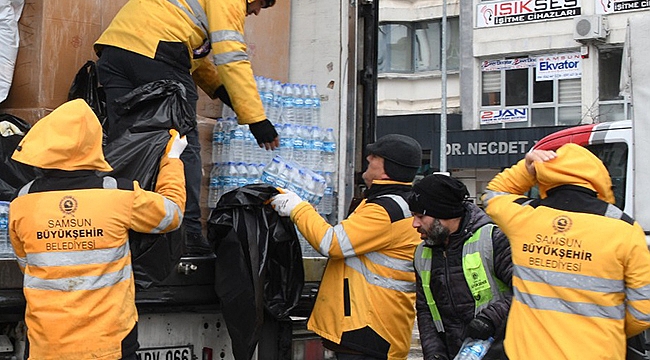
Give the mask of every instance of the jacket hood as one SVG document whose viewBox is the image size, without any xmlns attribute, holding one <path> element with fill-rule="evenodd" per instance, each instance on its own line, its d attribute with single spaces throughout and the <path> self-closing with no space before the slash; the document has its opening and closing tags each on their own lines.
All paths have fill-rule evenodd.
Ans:
<svg viewBox="0 0 650 360">
<path fill-rule="evenodd" d="M 102 146 L 102 140 L 103 136 L 101 124 L 92 110 L 83 99 L 77 99 L 65 103 L 37 122 L 27 133 L 17 147 L 12 156 L 14 160 L 25 164 L 44 169 L 56 169 L 69 171 L 82 170 L 94 170 L 109 172 L 113 170 L 104 157 Z"/>
<path fill-rule="evenodd" d="M 576 144 L 570 143 L 562 146 L 556 151 L 557 157 L 551 161 L 534 163 L 538 181 L 541 198 L 546 198 L 548 190 L 563 185 L 575 185 L 587 188 L 597 193 L 598 198 L 609 203 L 614 204 L 615 200 L 610 176 L 607 169 L 599 158 L 585 148 Z"/>
</svg>

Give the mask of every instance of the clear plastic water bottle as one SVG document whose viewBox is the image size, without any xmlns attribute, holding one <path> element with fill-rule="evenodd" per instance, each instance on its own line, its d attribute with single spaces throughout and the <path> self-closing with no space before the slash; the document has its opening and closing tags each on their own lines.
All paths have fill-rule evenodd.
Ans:
<svg viewBox="0 0 650 360">
<path fill-rule="evenodd" d="M 235 162 L 230 162 L 226 163 L 226 167 L 223 170 L 223 174 L 222 178 L 223 188 L 224 193 L 229 192 L 237 188 L 238 184 L 238 173 Z"/>
<path fill-rule="evenodd" d="M 302 97 L 304 102 L 303 114 L 303 122 L 305 126 L 312 126 L 316 125 L 313 120 L 313 103 L 314 101 L 311 95 L 310 89 L 308 85 L 304 84 L 300 86 L 301 92 Z"/>
<path fill-rule="evenodd" d="M 265 78 L 263 86 L 263 90 L 261 94 L 261 97 L 267 119 L 270 119 L 273 111 L 273 80 L 269 78 Z"/>
<path fill-rule="evenodd" d="M 248 173 L 248 169 L 246 163 L 242 162 L 238 162 L 236 165 L 237 175 L 236 182 L 237 180 L 237 187 L 242 187 L 248 184 L 249 178 Z"/>
<path fill-rule="evenodd" d="M 321 159 L 323 166 L 323 170 L 326 172 L 336 172 L 336 155 L 337 145 L 335 136 L 332 128 L 327 128 L 323 137 L 323 146 L 321 154 Z"/>
<path fill-rule="evenodd" d="M 261 174 L 257 163 L 248 163 L 247 166 L 248 179 L 247 183 L 250 184 L 257 184 L 261 182 L 260 178 Z"/>
<path fill-rule="evenodd" d="M 293 149 L 293 143 L 295 134 L 294 129 L 294 125 L 287 123 L 282 126 L 282 129 L 280 139 L 279 155 L 288 160 L 292 159 Z"/>
<path fill-rule="evenodd" d="M 256 140 L 250 130 L 248 126 L 243 126 L 244 138 L 244 142 L 243 155 L 241 160 L 247 163 L 253 161 L 254 151 L 258 148 Z"/>
<path fill-rule="evenodd" d="M 291 160 L 295 161 L 301 165 L 304 165 L 305 159 L 305 139 L 307 133 L 304 126 L 297 125 L 295 128 L 295 134 L 293 138 L 293 150 Z"/>
<path fill-rule="evenodd" d="M 282 123 L 280 116 L 283 104 L 283 86 L 281 82 L 275 79 L 272 86 L 272 102 L 270 110 L 268 114 L 268 119 L 274 124 L 278 123 Z"/>
<path fill-rule="evenodd" d="M 331 214 L 333 210 L 334 194 L 334 177 L 332 172 L 324 172 L 323 176 L 325 180 L 326 186 L 324 190 L 323 196 L 320 209 L 319 209 L 321 213 L 327 215 Z"/>
<path fill-rule="evenodd" d="M 283 87 L 282 99 L 281 122 L 285 124 L 289 123 L 291 124 L 295 124 L 295 100 L 293 92 L 292 85 L 290 84 L 284 84 Z"/>
<path fill-rule="evenodd" d="M 277 179 L 280 173 L 284 168 L 284 160 L 279 156 L 275 156 L 264 168 L 261 175 L 261 181 L 270 185 L 277 186 Z"/>
<path fill-rule="evenodd" d="M 293 174 L 294 168 L 294 167 L 291 162 L 286 162 L 284 165 L 284 169 L 281 169 L 276 180 L 276 186 L 283 188 L 287 188 L 289 186 L 292 174 Z"/>
<path fill-rule="evenodd" d="M 305 109 L 303 95 L 299 84 L 292 84 L 292 91 L 294 95 L 294 123 L 297 125 L 305 125 L 304 113 Z"/>
<path fill-rule="evenodd" d="M 488 340 L 482 340 L 469 338 L 465 339 L 461 347 L 459 352 L 453 360 L 478 360 L 482 359 L 488 351 L 493 341 L 491 336 Z"/>
<path fill-rule="evenodd" d="M 212 147 L 212 164 L 217 163 L 222 161 L 224 132 L 223 130 L 224 122 L 223 118 L 218 118 L 213 128 Z"/>
<path fill-rule="evenodd" d="M 0 201 L 0 258 L 7 258 L 14 257 L 13 248 L 10 242 L 8 230 L 9 222 L 9 202 L 5 201 Z"/>
<path fill-rule="evenodd" d="M 310 91 L 312 102 L 313 100 L 312 107 L 312 124 L 315 125 L 321 126 L 321 105 L 320 94 L 318 93 L 316 85 L 311 84 L 310 87 Z"/>
<path fill-rule="evenodd" d="M 306 160 L 306 166 L 315 171 L 322 171 L 322 163 L 320 158 L 323 148 L 323 144 L 322 137 L 319 126 L 312 126 L 309 131 L 309 143 L 307 147 Z"/>
<path fill-rule="evenodd" d="M 220 164 L 214 163 L 210 173 L 210 178 L 208 196 L 208 208 L 215 208 L 220 196 L 221 192 L 221 186 L 219 174 Z"/>
<path fill-rule="evenodd" d="M 236 121 L 232 118 L 224 118 L 223 129 L 224 136 L 223 139 L 223 146 L 220 163 L 225 163 L 228 161 L 232 161 L 232 153 L 230 145 L 230 136 L 233 126 L 236 126 Z"/>
<path fill-rule="evenodd" d="M 245 141 L 244 133 L 245 127 L 241 125 L 238 125 L 232 129 L 230 133 L 230 150 L 232 155 L 230 160 L 235 161 L 241 161 L 242 157 L 244 153 Z"/>
<path fill-rule="evenodd" d="M 305 182 L 306 174 L 305 170 L 298 167 L 293 167 L 290 173 L 289 181 L 286 187 L 291 191 L 295 193 L 303 199 L 305 199 L 305 186 L 306 186 Z"/>
</svg>

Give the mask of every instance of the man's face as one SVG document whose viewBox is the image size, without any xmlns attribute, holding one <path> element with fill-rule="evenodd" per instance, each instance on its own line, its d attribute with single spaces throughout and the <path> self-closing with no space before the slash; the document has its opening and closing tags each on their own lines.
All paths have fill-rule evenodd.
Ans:
<svg viewBox="0 0 650 360">
<path fill-rule="evenodd" d="M 441 222 L 441 220 L 431 217 L 431 216 L 414 213 L 413 216 L 413 222 L 412 226 L 417 229 L 421 236 L 421 239 L 425 241 L 426 244 L 432 246 L 445 244 L 450 233 L 450 229 Z"/>
<path fill-rule="evenodd" d="M 368 162 L 368 166 L 366 170 L 362 175 L 363 181 L 369 189 L 373 180 L 388 179 L 388 177 L 385 173 L 384 166 L 384 159 L 381 157 L 372 154 L 365 157 Z"/>
<path fill-rule="evenodd" d="M 275 0 L 255 0 L 254 2 L 248 3 L 247 4 L 247 16 L 253 14 L 257 16 L 260 13 L 261 9 L 265 9 L 270 7 L 274 5 L 275 4 Z"/>
</svg>

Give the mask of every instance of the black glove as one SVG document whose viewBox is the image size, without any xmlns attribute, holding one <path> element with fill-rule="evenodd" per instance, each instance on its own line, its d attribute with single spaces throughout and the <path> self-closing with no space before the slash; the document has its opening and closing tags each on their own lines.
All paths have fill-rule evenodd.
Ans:
<svg viewBox="0 0 650 360">
<path fill-rule="evenodd" d="M 495 327 L 491 320 L 485 317 L 481 316 L 477 316 L 476 318 L 472 319 L 468 325 L 467 330 L 467 336 L 474 339 L 478 339 L 485 340 L 494 335 L 495 331 Z"/>
<path fill-rule="evenodd" d="M 258 144 L 268 143 L 273 142 L 278 135 L 274 126 L 268 119 L 258 122 L 249 124 L 249 128 L 251 132 L 257 141 Z"/>
<path fill-rule="evenodd" d="M 231 108 L 232 108 L 232 104 L 228 93 L 226 89 L 223 85 L 222 85 L 217 88 L 215 92 L 214 97 L 219 98 L 223 103 Z"/>
</svg>

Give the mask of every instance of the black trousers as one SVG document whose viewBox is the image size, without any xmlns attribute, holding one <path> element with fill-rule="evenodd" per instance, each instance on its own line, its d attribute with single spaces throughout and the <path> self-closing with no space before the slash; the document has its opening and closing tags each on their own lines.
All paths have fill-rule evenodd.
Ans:
<svg viewBox="0 0 650 360">
<path fill-rule="evenodd" d="M 173 65 L 168 62 L 156 59 L 152 59 L 139 54 L 115 47 L 105 47 L 102 52 L 97 64 L 99 80 L 106 93 L 107 119 L 110 128 L 119 121 L 114 100 L 125 95 L 139 86 L 158 80 L 177 80 L 186 87 L 186 97 L 191 109 L 195 111 L 198 98 L 197 90 L 189 68 L 189 58 L 183 59 L 183 51 L 187 54 L 184 44 L 179 44 L 180 48 L 174 48 L 176 55 L 179 59 L 178 63 Z M 187 136 L 188 145 L 182 154 L 181 159 L 185 166 L 186 190 L 187 198 L 183 224 L 188 232 L 200 233 L 202 229 L 201 223 L 200 194 L 202 171 L 198 131 L 195 127 Z M 164 58 L 169 59 L 170 55 Z"/>
</svg>

